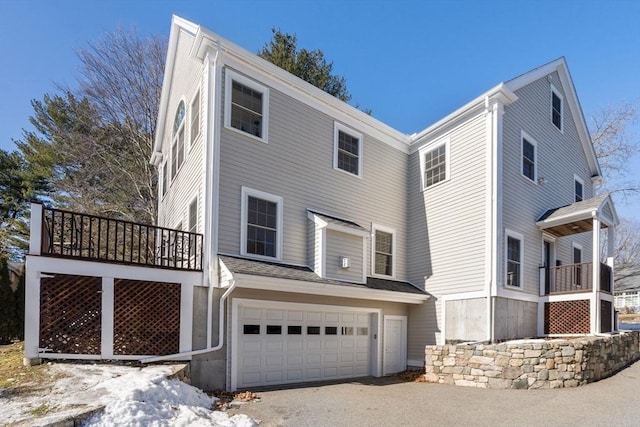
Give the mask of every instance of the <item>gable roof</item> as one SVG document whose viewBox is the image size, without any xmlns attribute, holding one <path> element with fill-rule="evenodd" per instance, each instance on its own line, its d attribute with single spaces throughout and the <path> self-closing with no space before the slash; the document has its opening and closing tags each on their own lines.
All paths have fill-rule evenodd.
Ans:
<svg viewBox="0 0 640 427">
<path fill-rule="evenodd" d="M 602 228 L 606 225 L 618 225 L 618 218 L 609 193 L 605 193 L 586 200 L 547 210 L 537 219 L 536 224 L 542 229 L 557 236 L 564 236 L 593 230 L 592 218 L 597 215 L 603 221 Z"/>
<path fill-rule="evenodd" d="M 602 173 L 596 155 L 580 103 L 564 56 L 543 65 L 510 80 L 505 83 L 508 88 L 514 92 L 527 85 L 554 72 L 558 73 L 560 81 L 565 93 L 565 100 L 569 105 L 572 117 L 577 129 L 580 140 L 587 159 L 592 179 L 601 179 Z"/>
</svg>

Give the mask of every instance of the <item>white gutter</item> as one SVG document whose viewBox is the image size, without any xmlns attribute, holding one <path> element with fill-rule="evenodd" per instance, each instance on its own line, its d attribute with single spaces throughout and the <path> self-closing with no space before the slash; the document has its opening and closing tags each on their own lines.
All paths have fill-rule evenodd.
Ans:
<svg viewBox="0 0 640 427">
<path fill-rule="evenodd" d="M 231 280 L 231 283 L 229 287 L 221 297 L 219 305 L 219 322 L 218 343 L 212 347 L 210 345 L 211 338 L 210 337 L 211 327 L 210 322 L 207 326 L 207 331 L 208 335 L 207 339 L 208 343 L 207 347 L 203 349 L 195 350 L 168 355 L 157 356 L 141 359 L 140 362 L 144 363 L 148 363 L 169 360 L 181 359 L 185 357 L 197 355 L 216 351 L 220 350 L 224 344 L 225 316 L 224 303 L 228 297 L 235 288 L 237 283 L 236 280 Z M 211 311 L 209 307 L 208 311 Z"/>
</svg>

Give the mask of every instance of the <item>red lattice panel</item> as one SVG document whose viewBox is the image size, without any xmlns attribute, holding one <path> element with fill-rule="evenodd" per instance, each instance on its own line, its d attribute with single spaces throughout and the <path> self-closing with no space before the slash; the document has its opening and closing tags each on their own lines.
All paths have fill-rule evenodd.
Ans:
<svg viewBox="0 0 640 427">
<path fill-rule="evenodd" d="M 608 301 L 601 300 L 601 328 L 600 332 L 612 332 L 612 303 Z"/>
<path fill-rule="evenodd" d="M 40 296 L 40 347 L 54 353 L 100 355 L 101 347 L 101 303 L 102 279 L 97 277 L 56 274 L 51 277 L 41 279 Z"/>
<path fill-rule="evenodd" d="M 567 301 L 551 302 L 545 303 L 545 334 L 588 334 L 590 331 L 590 307 L 589 300 L 577 300 L 575 301 Z"/>
<path fill-rule="evenodd" d="M 161 355 L 179 353 L 180 313 L 180 285 L 175 283 L 152 282 L 121 279 L 115 279 L 114 310 L 114 355 Z"/>
</svg>

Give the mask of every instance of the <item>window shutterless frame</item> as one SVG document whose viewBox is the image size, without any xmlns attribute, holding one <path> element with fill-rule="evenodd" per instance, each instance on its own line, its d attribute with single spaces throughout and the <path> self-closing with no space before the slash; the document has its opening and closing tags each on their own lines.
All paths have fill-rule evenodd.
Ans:
<svg viewBox="0 0 640 427">
<path fill-rule="evenodd" d="M 451 161 L 450 150 L 450 138 L 446 137 L 423 147 L 419 150 L 419 154 L 421 175 L 421 188 L 423 191 L 450 180 L 450 165 Z"/>
<path fill-rule="evenodd" d="M 225 83 L 224 126 L 227 128 L 259 141 L 268 143 L 269 116 L 269 89 L 265 86 L 228 68 L 225 68 Z"/>
<path fill-rule="evenodd" d="M 363 159 L 363 135 L 360 133 L 338 122 L 334 122 L 334 146 L 333 165 L 334 169 L 342 171 L 358 177 L 362 177 Z"/>
<path fill-rule="evenodd" d="M 270 260 L 281 260 L 283 247 L 283 198 L 275 195 L 242 186 L 241 193 L 241 255 L 256 258 Z M 273 252 L 264 248 L 272 243 L 275 239 Z"/>
</svg>

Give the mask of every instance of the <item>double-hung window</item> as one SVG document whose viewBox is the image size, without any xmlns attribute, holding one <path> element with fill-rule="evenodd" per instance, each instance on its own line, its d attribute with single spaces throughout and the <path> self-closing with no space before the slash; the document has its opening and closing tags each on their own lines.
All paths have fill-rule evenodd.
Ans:
<svg viewBox="0 0 640 427">
<path fill-rule="evenodd" d="M 537 145 L 535 141 L 523 132 L 521 138 L 521 151 L 522 159 L 521 174 L 525 177 L 534 182 L 536 182 L 536 157 Z"/>
<path fill-rule="evenodd" d="M 344 171 L 357 176 L 362 176 L 362 135 L 336 122 L 334 128 L 334 168 Z"/>
<path fill-rule="evenodd" d="M 197 252 L 197 239 L 196 235 L 198 226 L 198 201 L 197 197 L 192 200 L 189 206 L 188 217 L 188 231 L 195 234 L 189 234 L 189 244 L 188 253 L 190 257 L 195 255 Z"/>
<path fill-rule="evenodd" d="M 583 200 L 583 193 L 584 185 L 583 180 L 576 176 L 574 176 L 574 200 L 575 202 L 579 202 Z"/>
<path fill-rule="evenodd" d="M 394 232 L 393 230 L 373 225 L 373 234 L 374 240 L 373 244 L 374 250 L 374 257 L 373 262 L 375 275 L 390 276 L 394 276 L 394 259 L 395 245 Z"/>
<path fill-rule="evenodd" d="M 162 190 L 161 188 L 162 194 L 162 196 L 166 195 L 168 183 L 168 174 L 169 172 L 167 168 L 167 163 L 168 162 L 164 161 L 161 168 L 161 172 L 162 176 L 161 182 Z"/>
<path fill-rule="evenodd" d="M 269 258 L 280 259 L 282 254 L 283 198 L 244 187 L 242 191 L 241 240 L 241 254 Z"/>
<path fill-rule="evenodd" d="M 185 106 L 184 101 L 180 101 L 175 115 L 172 140 L 171 153 L 171 179 L 173 180 L 175 177 L 184 160 L 184 153 L 185 131 L 184 121 L 185 117 Z"/>
<path fill-rule="evenodd" d="M 430 145 L 424 148 L 420 151 L 420 155 L 422 178 L 422 188 L 425 189 L 445 181 L 449 179 L 449 165 L 450 161 L 449 150 L 449 140 L 447 139 L 434 145 Z"/>
<path fill-rule="evenodd" d="M 191 102 L 190 111 L 191 116 L 190 117 L 190 146 L 192 147 L 200 133 L 200 91 L 197 91 L 196 94 Z"/>
<path fill-rule="evenodd" d="M 267 143 L 268 125 L 268 115 L 269 89 L 250 79 L 228 69 L 226 69 L 225 112 L 225 126 L 229 128 L 235 129 L 258 139 Z"/>
<path fill-rule="evenodd" d="M 520 288 L 522 287 L 522 250 L 523 246 L 522 244 L 523 240 L 522 236 L 514 232 L 506 231 L 506 243 L 505 247 L 506 255 L 506 285 L 508 286 Z"/>
<path fill-rule="evenodd" d="M 552 86 L 551 89 L 551 120 L 553 124 L 557 128 L 562 131 L 562 122 L 563 102 L 563 98 L 559 91 Z"/>
</svg>

